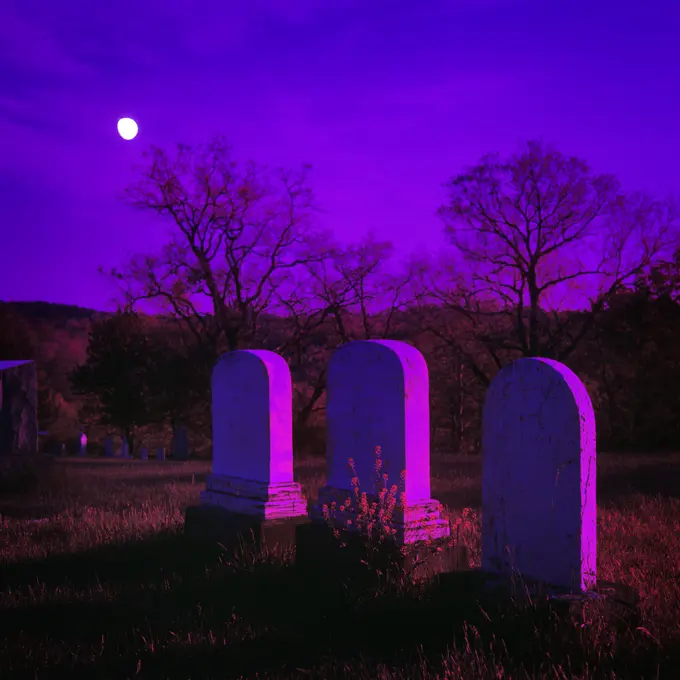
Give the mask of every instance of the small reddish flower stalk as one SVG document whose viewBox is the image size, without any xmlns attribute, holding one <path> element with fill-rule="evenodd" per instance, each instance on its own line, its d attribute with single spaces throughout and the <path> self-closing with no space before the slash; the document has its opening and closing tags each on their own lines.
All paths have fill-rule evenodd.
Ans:
<svg viewBox="0 0 680 680">
<path fill-rule="evenodd" d="M 361 490 L 360 482 L 352 457 L 348 461 L 348 467 L 351 474 L 350 482 L 352 489 L 347 498 L 340 504 L 333 502 L 329 505 L 325 504 L 322 508 L 324 518 L 333 528 L 336 533 L 338 525 L 361 532 L 371 540 L 383 541 L 395 535 L 397 530 L 391 525 L 395 509 L 404 507 L 405 494 L 402 490 L 400 495 L 397 485 L 388 486 L 388 474 L 382 472 L 383 465 L 381 447 L 377 446 L 375 451 L 376 457 L 374 465 L 375 475 L 375 492 L 371 501 L 368 493 Z M 405 478 L 405 470 L 401 475 L 402 485 Z"/>
<path fill-rule="evenodd" d="M 332 526 L 336 534 L 339 526 L 362 533 L 371 541 L 381 542 L 394 537 L 398 530 L 393 525 L 395 509 L 403 511 L 406 505 L 404 488 L 406 471 L 402 471 L 400 477 L 402 490 L 395 484 L 389 485 L 389 475 L 383 471 L 382 448 L 378 445 L 375 450 L 374 478 L 375 491 L 370 500 L 368 493 L 361 490 L 360 482 L 353 458 L 348 459 L 348 468 L 350 472 L 351 493 L 341 504 L 332 503 L 322 507 L 324 519 Z"/>
<path fill-rule="evenodd" d="M 383 471 L 382 449 L 378 445 L 375 450 L 374 477 L 375 491 L 370 501 L 368 493 L 361 490 L 360 482 L 353 458 L 348 458 L 348 467 L 350 474 L 351 491 L 343 502 L 323 506 L 323 516 L 342 545 L 347 546 L 341 538 L 341 531 L 356 531 L 366 537 L 370 545 L 382 543 L 395 537 L 397 530 L 393 525 L 395 511 L 404 512 L 407 506 L 405 491 L 406 470 L 401 471 L 398 484 L 389 485 L 389 475 Z M 466 537 L 477 517 L 473 511 L 467 508 L 452 527 L 450 543 L 466 543 Z M 428 520 L 433 518 L 429 516 L 421 520 L 423 537 L 419 544 L 438 552 L 442 550 L 441 541 L 435 541 L 433 536 L 434 526 Z M 401 553 L 408 551 L 408 546 L 401 546 Z M 443 514 L 444 508 L 439 503 L 438 511 Z"/>
</svg>

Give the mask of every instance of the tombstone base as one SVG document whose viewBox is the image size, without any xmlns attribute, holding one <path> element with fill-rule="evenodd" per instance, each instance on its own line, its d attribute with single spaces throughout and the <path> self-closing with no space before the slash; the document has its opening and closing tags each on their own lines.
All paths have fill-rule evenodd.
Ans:
<svg viewBox="0 0 680 680">
<path fill-rule="evenodd" d="M 296 527 L 310 520 L 305 516 L 287 518 L 265 519 L 241 513 L 232 512 L 222 507 L 208 504 L 188 506 L 185 516 L 185 535 L 190 539 L 203 542 L 219 543 L 229 550 L 233 550 L 243 544 L 253 545 L 257 548 L 265 548 L 272 549 L 276 546 L 283 548 L 296 542 Z"/>
<path fill-rule="evenodd" d="M 593 588 L 583 591 L 573 591 L 563 588 L 556 588 L 535 580 L 528 580 L 502 576 L 477 568 L 465 573 L 448 573 L 443 576 L 443 594 L 448 590 L 458 593 L 463 592 L 476 599 L 487 599 L 497 604 L 503 600 L 533 607 L 542 603 L 548 606 L 561 616 L 570 618 L 579 623 L 584 623 L 593 618 L 596 613 L 613 625 L 622 624 L 626 626 L 639 625 L 639 594 L 633 589 L 623 584 L 599 580 Z"/>
<path fill-rule="evenodd" d="M 201 503 L 219 506 L 229 511 L 269 519 L 299 517 L 307 517 L 307 499 L 303 496 L 300 484 L 293 482 L 271 484 L 238 478 L 211 474 L 206 478 L 206 490 L 200 494 Z"/>
<path fill-rule="evenodd" d="M 414 581 L 425 581 L 439 574 L 469 569 L 469 553 L 465 546 L 454 544 L 452 538 L 444 538 L 407 545 L 402 548 L 395 542 L 388 539 L 383 543 L 369 547 L 364 536 L 358 533 L 341 530 L 337 532 L 326 523 L 314 521 L 296 528 L 296 564 L 302 576 L 317 581 L 335 581 L 347 578 L 369 579 L 379 572 L 408 573 Z"/>
</svg>

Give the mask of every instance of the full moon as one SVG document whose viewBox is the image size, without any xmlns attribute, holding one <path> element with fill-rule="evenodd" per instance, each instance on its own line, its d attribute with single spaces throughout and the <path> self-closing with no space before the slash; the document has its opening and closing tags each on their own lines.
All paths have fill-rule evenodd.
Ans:
<svg viewBox="0 0 680 680">
<path fill-rule="evenodd" d="M 135 138 L 138 132 L 138 125 L 133 119 L 129 118 L 122 118 L 118 120 L 117 127 L 118 132 L 121 137 L 126 140 L 131 140 Z"/>
</svg>

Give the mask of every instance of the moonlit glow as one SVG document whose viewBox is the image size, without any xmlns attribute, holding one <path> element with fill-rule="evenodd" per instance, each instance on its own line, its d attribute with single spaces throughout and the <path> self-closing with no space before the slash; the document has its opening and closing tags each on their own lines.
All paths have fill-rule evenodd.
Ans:
<svg viewBox="0 0 680 680">
<path fill-rule="evenodd" d="M 126 140 L 131 140 L 135 138 L 138 132 L 138 125 L 133 119 L 129 118 L 122 118 L 118 120 L 117 127 L 118 132 L 121 137 Z"/>
</svg>

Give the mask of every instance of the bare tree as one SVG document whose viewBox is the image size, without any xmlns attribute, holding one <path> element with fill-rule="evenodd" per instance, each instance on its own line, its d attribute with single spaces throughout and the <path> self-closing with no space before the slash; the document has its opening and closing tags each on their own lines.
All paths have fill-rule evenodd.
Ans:
<svg viewBox="0 0 680 680">
<path fill-rule="evenodd" d="M 448 279 L 442 268 L 426 281 L 427 295 L 420 295 L 421 311 L 433 304 L 445 308 L 460 326 L 457 337 L 438 328 L 439 335 L 455 343 L 480 379 L 487 380 L 510 356 L 543 356 L 566 360 L 591 329 L 596 318 L 619 288 L 668 256 L 678 243 L 677 214 L 673 201 L 658 201 L 641 194 L 624 194 L 614 176 L 594 174 L 585 161 L 567 156 L 539 142 L 528 142 L 524 148 L 505 161 L 491 154 L 447 183 L 448 201 L 438 211 L 445 224 L 445 232 L 455 250 L 454 273 Z M 466 332 L 481 340 L 491 363 L 485 366 L 466 345 Z M 577 322 L 563 311 L 579 307 L 589 310 Z"/>
<path fill-rule="evenodd" d="M 307 263 L 306 268 L 310 277 L 313 294 L 320 307 L 327 309 L 334 324 L 335 331 L 342 342 L 360 339 L 388 338 L 394 329 L 395 314 L 405 307 L 407 286 L 411 277 L 410 271 L 396 273 L 387 268 L 395 250 L 390 242 L 376 240 L 370 235 L 361 241 L 344 248 L 331 247 L 325 257 Z"/>
<path fill-rule="evenodd" d="M 330 243 L 325 246 L 318 244 L 315 250 L 319 257 L 308 259 L 304 266 L 305 274 L 296 281 L 294 290 L 289 292 L 287 300 L 280 300 L 286 307 L 293 331 L 276 349 L 290 358 L 293 371 L 298 379 L 296 386 L 297 424 L 303 426 L 312 413 L 322 409 L 327 366 L 332 351 L 340 344 L 359 339 L 382 339 L 394 336 L 396 315 L 406 304 L 406 287 L 410 276 L 410 272 L 396 273 L 388 268 L 394 251 L 391 243 L 377 241 L 370 235 L 358 243 L 342 248 Z"/>
<path fill-rule="evenodd" d="M 284 170 L 270 171 L 250 163 L 240 168 L 231 158 L 231 150 L 222 137 L 216 137 L 209 143 L 195 147 L 179 145 L 174 158 L 155 146 L 145 155 L 149 162 L 140 180 L 128 188 L 124 197 L 130 205 L 166 217 L 171 225 L 170 240 L 157 255 L 137 255 L 125 270 L 112 272 L 123 285 L 129 306 L 146 299 L 159 302 L 189 327 L 200 342 L 208 338 L 217 351 L 236 349 L 252 342 L 261 313 L 272 308 L 276 300 L 284 297 L 294 271 L 313 257 L 308 244 L 312 235 L 313 194 L 307 184 L 308 166 L 296 171 Z"/>
<path fill-rule="evenodd" d="M 390 332 L 395 310 L 399 307 L 404 284 L 384 269 L 392 245 L 368 240 L 341 249 L 326 234 L 313 227 L 314 198 L 307 184 L 308 169 L 270 172 L 250 162 L 241 168 L 231 160 L 229 145 L 220 137 L 196 148 L 180 145 L 173 158 L 160 148 L 151 147 L 141 179 L 126 191 L 125 198 L 132 206 L 167 217 L 171 230 L 169 242 L 155 255 L 137 255 L 124 270 L 112 272 L 122 285 L 129 309 L 145 299 L 155 301 L 192 331 L 198 342 L 211 345 L 216 353 L 255 345 L 277 350 L 289 360 L 296 384 L 296 423 L 302 426 L 323 401 L 328 354 L 337 344 L 359 337 L 386 337 Z"/>
</svg>

